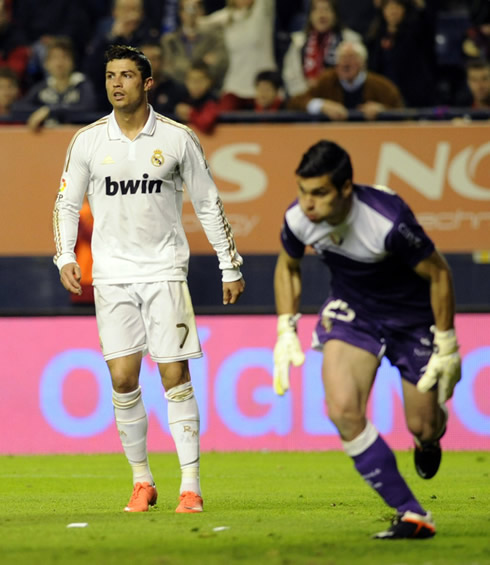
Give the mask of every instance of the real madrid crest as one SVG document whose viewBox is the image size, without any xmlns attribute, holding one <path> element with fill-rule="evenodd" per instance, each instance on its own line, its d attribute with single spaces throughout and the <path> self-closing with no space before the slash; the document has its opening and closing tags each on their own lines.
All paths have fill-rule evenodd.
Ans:
<svg viewBox="0 0 490 565">
<path fill-rule="evenodd" d="M 162 166 L 164 162 L 164 158 L 162 150 L 158 149 L 155 149 L 151 158 L 151 162 L 154 166 L 158 167 Z"/>
</svg>

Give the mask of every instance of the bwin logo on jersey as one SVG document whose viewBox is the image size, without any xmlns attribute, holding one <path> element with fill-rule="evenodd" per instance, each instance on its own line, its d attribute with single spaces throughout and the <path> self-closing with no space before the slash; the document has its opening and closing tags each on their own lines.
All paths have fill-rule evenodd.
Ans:
<svg viewBox="0 0 490 565">
<path fill-rule="evenodd" d="M 149 180 L 149 175 L 145 173 L 142 180 L 132 180 L 134 179 L 118 181 L 116 180 L 113 181 L 110 176 L 105 177 L 106 195 L 113 196 L 119 192 L 123 195 L 130 194 L 136 194 L 138 191 L 143 194 L 160 193 L 163 182 L 161 179 L 155 179 Z"/>
</svg>

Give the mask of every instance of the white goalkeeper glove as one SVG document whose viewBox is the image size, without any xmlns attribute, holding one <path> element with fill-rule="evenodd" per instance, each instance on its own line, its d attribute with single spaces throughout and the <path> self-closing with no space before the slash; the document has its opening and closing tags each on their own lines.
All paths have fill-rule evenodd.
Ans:
<svg viewBox="0 0 490 565">
<path fill-rule="evenodd" d="M 278 323 L 277 328 L 278 336 L 274 351 L 274 364 L 273 385 L 275 393 L 282 396 L 289 388 L 289 370 L 291 363 L 295 366 L 299 366 L 303 364 L 305 359 L 296 331 L 296 326 L 300 315 L 283 314 L 278 317 Z"/>
<path fill-rule="evenodd" d="M 431 356 L 427 365 L 425 372 L 417 383 L 417 389 L 422 392 L 427 392 L 438 382 L 438 401 L 441 405 L 451 398 L 455 386 L 461 377 L 461 359 L 458 351 L 459 347 L 454 330 L 441 331 L 434 327 L 430 328 L 434 333 L 434 351 Z"/>
</svg>

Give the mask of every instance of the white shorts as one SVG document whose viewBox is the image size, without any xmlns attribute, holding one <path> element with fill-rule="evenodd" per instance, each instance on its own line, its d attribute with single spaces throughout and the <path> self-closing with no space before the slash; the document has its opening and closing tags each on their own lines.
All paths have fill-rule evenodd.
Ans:
<svg viewBox="0 0 490 565">
<path fill-rule="evenodd" d="M 112 359 L 133 354 L 138 352 L 149 353 L 153 361 L 160 363 L 168 363 L 202 356 L 190 294 L 186 281 L 162 281 L 164 282 L 98 285 L 94 287 L 94 292 L 97 322 L 102 351 L 106 361 Z"/>
</svg>

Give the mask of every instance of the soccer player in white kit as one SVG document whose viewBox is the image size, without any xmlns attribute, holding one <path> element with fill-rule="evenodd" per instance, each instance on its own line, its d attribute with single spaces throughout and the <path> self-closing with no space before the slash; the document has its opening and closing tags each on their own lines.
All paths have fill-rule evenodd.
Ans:
<svg viewBox="0 0 490 565">
<path fill-rule="evenodd" d="M 240 270 L 243 261 L 236 249 L 231 229 L 198 139 L 190 129 L 154 112 L 146 99 L 153 82 L 150 63 L 141 51 L 127 46 L 112 46 L 106 53 L 106 91 L 114 110 L 111 114 L 79 130 L 73 138 L 68 149 L 53 219 L 56 250 L 55 260 L 63 286 L 72 293 L 80 293 L 80 270 L 74 253 L 80 209 L 86 193 L 94 219 L 92 242 L 95 307 L 102 350 L 111 375 L 115 418 L 122 445 L 133 472 L 133 492 L 125 511 L 145 512 L 157 499 L 157 492 L 148 461 L 147 446 L 147 415 L 142 400 L 139 376 L 142 358 L 147 352 L 158 365 L 168 404 L 169 427 L 174 440 L 182 472 L 179 503 L 175 512 L 184 513 L 202 512 L 203 506 L 199 477 L 200 442 L 199 437 L 199 413 L 189 373 L 188 359 L 202 356 L 187 280 L 189 249 L 181 219 L 184 184 L 208 239 L 217 254 L 222 275 L 224 304 L 234 304 L 246 286 Z"/>
<path fill-rule="evenodd" d="M 321 309 L 312 344 L 323 353 L 322 375 L 329 417 L 337 428 L 345 451 L 352 459 L 359 474 L 397 514 L 391 526 L 373 537 L 378 539 L 431 538 L 436 532 L 431 513 L 426 511 L 409 488 L 397 468 L 395 456 L 366 414 L 368 399 L 382 357 L 386 357 L 401 373 L 406 423 L 415 441 L 414 458 L 417 472 L 423 479 L 430 479 L 437 473 L 441 460 L 440 438 L 445 434 L 448 413 L 445 405 L 461 375 L 461 363 L 454 326 L 454 295 L 450 269 L 405 202 L 390 189 L 353 183 L 353 172 L 349 154 L 334 142 L 323 140 L 308 148 L 297 169 L 298 197 L 286 211 L 281 233 L 282 247 L 275 270 L 275 296 L 278 315 L 278 338 L 274 352 L 274 390 L 282 396 L 289 387 L 289 365 L 301 365 L 304 360 L 296 330 L 301 291 L 300 264 L 307 246 L 311 246 L 318 257 L 329 267 L 331 275 L 330 293 Z"/>
</svg>

